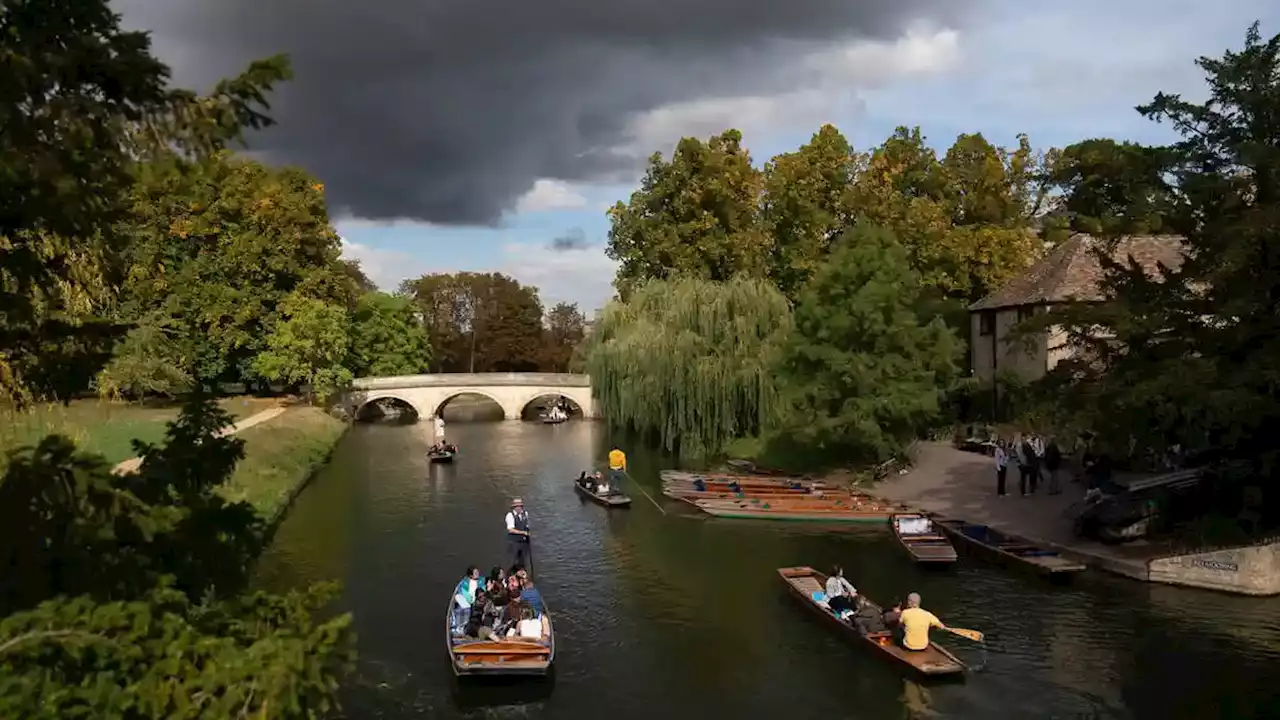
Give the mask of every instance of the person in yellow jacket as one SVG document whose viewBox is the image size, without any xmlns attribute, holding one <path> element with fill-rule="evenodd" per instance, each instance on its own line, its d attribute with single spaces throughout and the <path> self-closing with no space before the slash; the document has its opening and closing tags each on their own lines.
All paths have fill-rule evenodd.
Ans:
<svg viewBox="0 0 1280 720">
<path fill-rule="evenodd" d="M 627 463 L 625 453 L 616 447 L 608 453 L 610 476 L 610 486 L 617 486 L 621 484 L 621 481 L 627 470 Z"/>
</svg>

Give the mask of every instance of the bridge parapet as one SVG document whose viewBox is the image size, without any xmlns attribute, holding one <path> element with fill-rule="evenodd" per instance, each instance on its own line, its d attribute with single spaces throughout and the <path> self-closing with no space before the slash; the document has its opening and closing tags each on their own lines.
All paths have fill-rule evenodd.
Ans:
<svg viewBox="0 0 1280 720">
<path fill-rule="evenodd" d="M 556 373 L 439 373 L 420 375 L 356 379 L 346 395 L 346 406 L 354 417 L 366 403 L 391 397 L 412 406 L 423 419 L 433 417 L 452 398 L 462 394 L 474 393 L 486 396 L 502 407 L 505 419 L 520 419 L 525 407 L 539 397 L 551 395 L 564 396 L 579 406 L 586 418 L 597 417 L 589 376 L 582 374 Z"/>
</svg>

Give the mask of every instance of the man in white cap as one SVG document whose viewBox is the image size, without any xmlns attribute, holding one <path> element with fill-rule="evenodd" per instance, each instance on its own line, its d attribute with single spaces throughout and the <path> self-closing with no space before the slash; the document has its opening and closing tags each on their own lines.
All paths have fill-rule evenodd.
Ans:
<svg viewBox="0 0 1280 720">
<path fill-rule="evenodd" d="M 529 568 L 531 559 L 530 544 L 529 518 L 523 506 L 521 498 L 515 496 L 512 500 L 512 507 L 505 517 L 507 536 L 508 552 L 512 564 L 519 564 Z"/>
</svg>

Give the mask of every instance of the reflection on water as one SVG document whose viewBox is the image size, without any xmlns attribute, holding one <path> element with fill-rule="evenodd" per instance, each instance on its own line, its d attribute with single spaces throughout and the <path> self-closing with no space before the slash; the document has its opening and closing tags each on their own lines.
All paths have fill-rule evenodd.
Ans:
<svg viewBox="0 0 1280 720">
<path fill-rule="evenodd" d="M 355 426 L 336 451 L 331 464 L 299 500 L 260 566 L 260 582 L 280 588 L 333 577 L 345 583 L 343 606 L 355 612 L 361 662 L 345 698 L 349 717 L 642 718 L 746 717 L 827 718 L 1151 718 L 1268 717 L 1280 712 L 1280 604 L 1142 584 L 1090 573 L 1062 589 L 965 559 L 949 572 L 922 571 L 907 561 L 885 530 L 709 520 L 672 505 L 666 515 L 638 496 L 630 511 L 611 511 L 578 498 L 569 480 L 605 457 L 604 432 L 596 423 L 504 423 L 450 424 L 449 435 L 462 449 L 455 465 L 429 465 L 421 426 Z M 468 563 L 489 566 L 504 560 L 503 515 L 513 494 L 522 496 L 531 514 L 539 585 L 555 612 L 558 649 L 554 684 L 460 687 L 449 668 L 442 628 L 447 597 Z M 925 686 L 902 678 L 896 669 L 831 634 L 793 605 L 774 572 L 778 566 L 842 564 L 857 588 L 884 604 L 915 590 L 943 620 L 987 633 L 987 665 L 962 684 Z M 632 471 L 654 496 L 664 458 L 628 446 Z M 981 665 L 982 651 L 961 639 L 945 638 L 941 641 L 968 662 Z"/>
</svg>

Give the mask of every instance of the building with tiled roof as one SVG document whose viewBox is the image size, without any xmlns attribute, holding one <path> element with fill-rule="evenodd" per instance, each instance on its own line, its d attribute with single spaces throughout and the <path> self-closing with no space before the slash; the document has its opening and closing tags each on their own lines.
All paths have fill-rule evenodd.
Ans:
<svg viewBox="0 0 1280 720">
<path fill-rule="evenodd" d="M 1179 268 L 1185 256 L 1185 240 L 1179 236 L 1161 235 L 1124 237 L 1110 242 L 1085 234 L 1075 234 L 1026 271 L 990 295 L 971 305 L 971 359 L 973 374 L 978 380 L 991 381 L 998 373 L 1009 371 L 1028 381 L 1042 377 L 1071 352 L 1063 332 L 1050 332 L 1032 341 L 1011 342 L 1008 337 L 1018 323 L 1051 306 L 1077 302 L 1095 302 L 1103 299 L 1101 288 L 1102 270 L 1095 250 L 1104 248 L 1116 261 L 1126 264 L 1132 259 L 1149 274 L 1158 274 L 1160 267 Z"/>
</svg>

